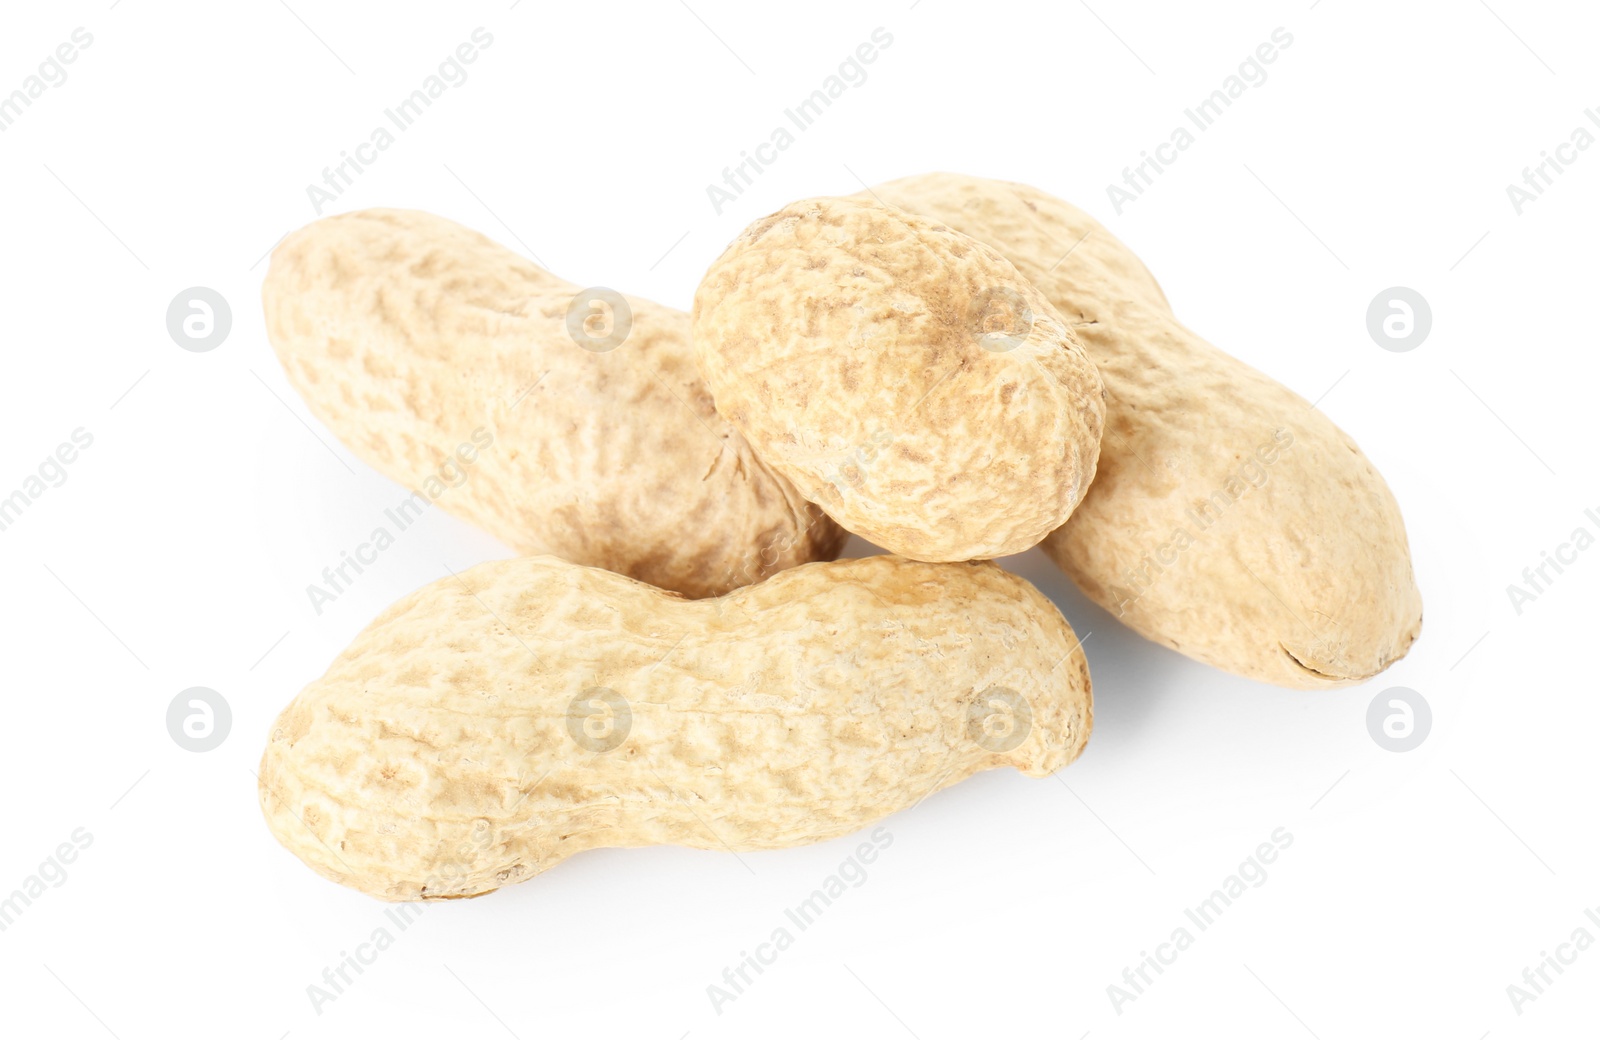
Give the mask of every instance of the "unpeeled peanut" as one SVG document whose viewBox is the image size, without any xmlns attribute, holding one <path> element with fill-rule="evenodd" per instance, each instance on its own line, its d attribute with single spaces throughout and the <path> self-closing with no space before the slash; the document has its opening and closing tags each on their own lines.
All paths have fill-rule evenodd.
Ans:
<svg viewBox="0 0 1600 1040">
<path fill-rule="evenodd" d="M 553 553 L 696 597 L 716 595 L 794 565 L 835 556 L 845 535 L 754 454 L 742 436 L 719 417 L 691 359 L 687 315 L 638 298 L 585 293 L 477 233 L 444 219 L 415 211 L 371 210 L 318 220 L 290 235 L 276 248 L 262 294 L 269 335 L 289 378 L 316 414 L 357 455 L 406 487 L 421 488 L 466 442 L 489 443 L 466 469 L 466 483 L 437 496 L 444 508 L 485 529 L 520 553 Z"/>
<path fill-rule="evenodd" d="M 1095 483 L 1068 522 L 1042 546 L 1090 598 L 1150 639 L 1226 670 L 1281 686 L 1315 688 L 1360 682 L 1404 656 L 1421 629 L 1421 606 L 1399 507 L 1381 476 L 1348 435 L 1302 397 L 1217 349 L 1177 321 L 1157 283 L 1139 259 L 1092 217 L 1060 200 L 1028 186 L 951 174 L 929 174 L 872 188 L 871 197 L 945 225 L 994 247 L 1040 288 L 1083 341 L 1109 392 L 1106 431 Z"/>
<path fill-rule="evenodd" d="M 812 199 L 793 204 L 750 225 L 709 269 L 696 293 L 692 328 L 697 358 L 720 413 L 744 433 L 761 457 L 847 529 L 899 555 L 932 562 L 986 558 L 1024 551 L 1063 523 L 1090 485 L 1105 415 L 1101 381 L 1076 338 L 1041 293 L 992 249 L 937 224 L 861 199 Z"/>
<path fill-rule="evenodd" d="M 1089 736 L 1093 714 L 1087 665 L 1075 635 L 1055 607 L 1027 582 L 989 563 L 930 564 L 882 556 L 801 566 L 717 599 L 689 601 L 608 572 L 544 556 L 486 563 L 408 595 L 375 620 L 277 719 L 260 766 L 260 807 L 277 838 L 318 873 L 382 899 L 407 900 L 471 897 L 534 876 L 583 849 L 668 844 L 736 851 L 789 847 L 847 834 L 983 769 L 1010 765 L 1031 776 L 1045 776 L 1077 758 Z"/>
</svg>

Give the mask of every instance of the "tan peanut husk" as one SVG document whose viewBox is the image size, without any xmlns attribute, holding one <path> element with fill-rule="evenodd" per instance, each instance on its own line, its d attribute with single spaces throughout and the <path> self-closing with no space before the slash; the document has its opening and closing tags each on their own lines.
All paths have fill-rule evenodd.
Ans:
<svg viewBox="0 0 1600 1040">
<path fill-rule="evenodd" d="M 581 290 L 465 227 L 423 212 L 369 210 L 321 219 L 291 234 L 275 249 L 262 293 L 268 334 L 290 380 L 316 414 L 354 453 L 380 471 L 501 539 L 518 553 L 551 553 L 696 597 L 717 595 L 800 563 L 835 557 L 845 534 L 753 454 L 745 439 L 718 415 L 692 361 L 687 314 L 636 298 L 624 298 L 628 316 L 615 313 L 591 335 L 587 300 L 578 300 L 580 337 L 569 331 L 569 314 Z M 626 331 L 614 347 L 607 336 Z"/>
<path fill-rule="evenodd" d="M 1093 724 L 1089 675 L 1079 642 L 1056 608 L 1026 581 L 989 563 L 927 564 L 886 556 L 801 566 L 718 599 L 690 601 L 611 573 L 543 556 L 486 563 L 403 598 L 376 620 L 276 720 L 259 770 L 261 806 L 273 835 L 317 873 L 385 900 L 471 897 L 526 879 L 585 849 L 670 844 L 737 852 L 802 845 L 852 833 L 980 770 L 1012 766 L 1031 776 L 1046 776 L 1079 756 Z"/>
<path fill-rule="evenodd" d="M 1420 631 L 1422 609 L 1400 510 L 1382 477 L 1349 436 L 1299 395 L 1207 343 L 1175 319 L 1159 286 L 1139 259 L 1087 213 L 1029 186 L 952 174 L 929 174 L 878 185 L 871 197 L 960 231 L 995 248 L 1037 285 L 1082 340 L 1108 391 L 1107 425 L 1096 480 L 1070 520 L 1042 546 L 1088 596 L 1144 636 L 1190 656 L 1243 676 L 1287 687 L 1317 688 L 1357 683 L 1380 672 L 1405 654 Z"/>
<path fill-rule="evenodd" d="M 750 225 L 709 269 L 695 294 L 693 332 L 697 359 L 720 412 L 745 434 L 761 457 L 847 529 L 896 554 L 927 561 L 961 561 L 1022 552 L 1064 523 L 1094 475 L 1105 409 L 1101 380 L 1081 345 L 1045 298 L 1004 258 L 978 241 L 866 199 L 821 199 L 799 201 Z"/>
</svg>

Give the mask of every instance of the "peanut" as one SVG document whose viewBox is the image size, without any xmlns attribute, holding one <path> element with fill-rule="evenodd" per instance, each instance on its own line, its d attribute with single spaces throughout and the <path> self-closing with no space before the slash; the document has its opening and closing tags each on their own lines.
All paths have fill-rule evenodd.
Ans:
<svg viewBox="0 0 1600 1040">
<path fill-rule="evenodd" d="M 760 456 L 847 529 L 896 554 L 927 561 L 956 561 L 1025 551 L 1066 520 L 1093 478 L 1104 413 L 1102 383 L 1077 340 L 1046 299 L 1001 256 L 963 235 L 864 199 L 814 199 L 796 203 L 749 226 L 710 268 L 696 293 L 692 319 L 696 354 L 719 411 L 744 433 Z"/>
<path fill-rule="evenodd" d="M 473 897 L 533 876 L 584 849 L 669 843 L 716 850 L 773 849 L 820 841 L 860 829 L 980 770 L 1010 765 L 1031 776 L 1046 776 L 1077 758 L 1089 737 L 1093 713 L 1087 666 L 1077 639 L 1056 608 L 1027 582 L 989 563 L 927 564 L 886 556 L 801 566 L 717 599 L 689 601 L 605 571 L 542 556 L 490 562 L 427 586 L 382 613 L 276 720 L 260 767 L 260 804 L 274 836 L 318 873 L 385 900 Z"/>
<path fill-rule="evenodd" d="M 834 557 L 844 537 L 835 525 L 755 456 L 742 436 L 719 417 L 692 361 L 687 314 L 613 293 L 611 327 L 588 328 L 589 301 L 574 287 L 465 227 L 418 211 L 371 210 L 319 220 L 290 235 L 277 247 L 262 291 L 267 329 L 288 377 L 319 418 L 362 459 L 409 488 L 422 487 L 464 443 L 490 441 L 467 470 L 467 483 L 438 496 L 444 508 L 492 533 L 519 553 L 553 553 L 696 597 L 716 595 L 799 563 Z"/>
<path fill-rule="evenodd" d="M 1362 682 L 1404 655 L 1421 630 L 1421 606 L 1399 507 L 1383 479 L 1349 436 L 1303 398 L 1207 343 L 1176 320 L 1159 286 L 1137 257 L 1086 213 L 1031 187 L 958 175 L 935 174 L 898 180 L 872 189 L 873 198 L 946 225 L 995 248 L 1033 280 L 1077 332 L 1104 379 L 1109 398 L 1105 440 L 1095 484 L 1066 525 L 1043 542 L 1044 549 L 1089 597 L 1146 637 L 1228 671 L 1286 687 L 1315 688 Z"/>
</svg>

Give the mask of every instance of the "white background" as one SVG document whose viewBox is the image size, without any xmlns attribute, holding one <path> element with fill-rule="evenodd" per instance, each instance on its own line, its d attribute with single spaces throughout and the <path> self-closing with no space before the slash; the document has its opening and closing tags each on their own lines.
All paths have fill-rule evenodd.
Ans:
<svg viewBox="0 0 1600 1040">
<path fill-rule="evenodd" d="M 1578 3 L 1344 1 L 1215 4 L 1093 2 L 683 3 L 215 4 L 123 2 L 9 5 L 0 39 L 0 93 L 10 93 L 80 25 L 94 42 L 1 136 L 0 496 L 15 490 L 79 426 L 95 441 L 0 539 L 5 671 L 0 896 L 21 884 L 80 826 L 93 842 L 0 936 L 0 1032 L 68 1037 L 879 1036 L 1577 1037 L 1596 1029 L 1600 944 L 1517 1012 L 1506 989 L 1600 910 L 1594 762 L 1600 713 L 1594 670 L 1600 551 L 1587 552 L 1519 615 L 1505 590 L 1600 509 L 1594 398 L 1598 149 L 1586 152 L 1519 216 L 1505 190 L 1600 107 L 1596 14 Z M 1411 655 L 1365 687 L 1293 693 L 1226 676 L 1146 643 L 1085 602 L 1037 552 L 1007 561 L 1056 599 L 1088 644 L 1098 723 L 1085 757 L 1052 780 L 986 773 L 887 821 L 894 843 L 847 894 L 720 1015 L 706 991 L 847 857 L 860 839 L 743 856 L 668 848 L 587 853 L 535 880 L 479 900 L 433 906 L 319 1015 L 306 988 L 385 922 L 383 905 L 318 878 L 277 845 L 259 817 L 253 773 L 270 719 L 382 608 L 414 587 L 507 550 L 435 509 L 319 617 L 304 591 L 404 493 L 347 453 L 290 391 L 266 342 L 257 298 L 269 247 L 316 215 L 305 190 L 480 25 L 492 48 L 326 212 L 381 205 L 426 208 L 482 230 L 565 276 L 686 307 L 703 269 L 742 225 L 791 201 L 939 168 L 1029 182 L 1089 209 L 1147 261 L 1188 326 L 1311 399 L 1357 439 L 1393 487 L 1407 518 L 1427 619 Z M 1281 25 L 1294 44 L 1143 196 L 1116 215 L 1105 191 Z M 717 215 L 705 191 L 881 25 L 894 43 L 744 195 Z M 1136 1000 L 1115 1009 L 1107 991 L 1280 826 L 1294 844 Z M 165 329 L 167 304 L 190 285 L 215 288 L 233 304 L 232 334 L 210 354 L 181 351 Z M 1434 311 L 1431 336 L 1409 354 L 1381 350 L 1365 330 L 1368 303 L 1397 284 L 1421 291 Z M 180 749 L 164 719 L 175 693 L 199 684 L 222 692 L 234 713 L 229 739 L 208 754 Z M 1428 699 L 1435 725 L 1418 750 L 1393 754 L 1368 737 L 1368 703 L 1397 684 Z"/>
</svg>

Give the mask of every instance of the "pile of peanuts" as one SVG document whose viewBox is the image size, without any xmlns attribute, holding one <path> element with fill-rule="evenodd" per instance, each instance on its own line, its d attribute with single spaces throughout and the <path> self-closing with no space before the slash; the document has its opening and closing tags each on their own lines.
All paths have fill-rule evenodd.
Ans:
<svg viewBox="0 0 1600 1040">
<path fill-rule="evenodd" d="M 1081 644 L 1055 606 L 1027 582 L 988 561 L 1039 545 L 1090 598 L 1146 638 L 1229 672 L 1279 686 L 1312 690 L 1362 682 L 1405 654 L 1421 628 L 1421 605 L 1399 509 L 1385 482 L 1348 436 L 1298 395 L 1211 346 L 1178 322 L 1145 265 L 1087 214 L 1032 187 L 933 173 L 890 182 L 857 196 L 801 200 L 749 225 L 705 273 L 688 314 L 606 289 L 580 289 L 462 226 L 421 212 L 374 209 L 318 220 L 276 248 L 262 294 L 269 337 L 293 386 L 351 451 L 394 480 L 416 488 L 468 440 L 483 446 L 466 482 L 438 501 L 520 553 L 429 584 L 384 611 L 274 722 L 260 770 L 260 805 L 276 838 L 318 873 L 385 900 L 460 899 L 525 879 L 584 849 L 668 843 L 731 851 L 794 846 L 852 833 L 980 770 L 1005 766 L 1045 777 L 1080 756 L 1093 725 L 1089 670 Z M 850 532 L 889 554 L 835 560 Z"/>
</svg>

